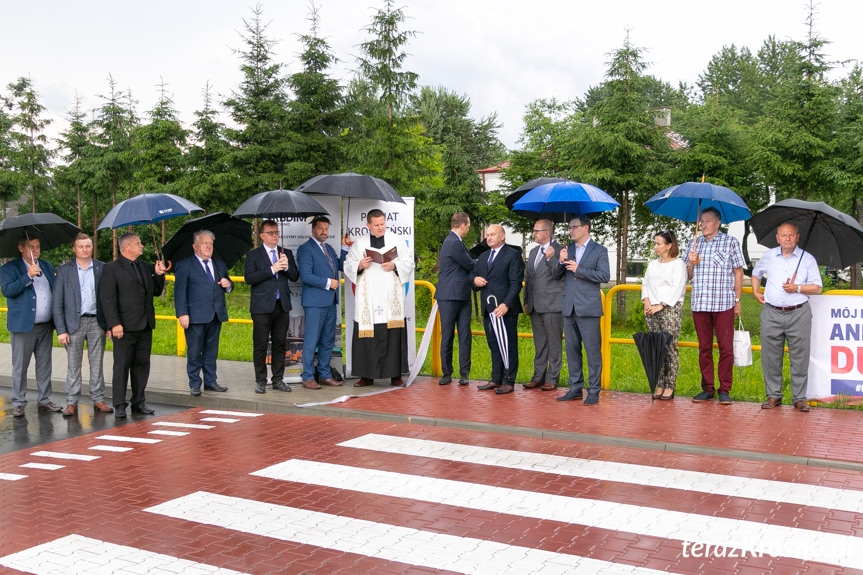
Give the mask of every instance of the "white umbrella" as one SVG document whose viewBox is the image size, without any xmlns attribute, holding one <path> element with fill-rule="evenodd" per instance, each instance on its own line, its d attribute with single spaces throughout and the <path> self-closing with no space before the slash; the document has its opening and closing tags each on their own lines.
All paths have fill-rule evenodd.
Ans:
<svg viewBox="0 0 863 575">
<path fill-rule="evenodd" d="M 503 317 L 497 317 L 493 314 L 490 314 L 490 319 L 491 325 L 497 340 L 503 363 L 505 370 L 508 370 L 509 366 L 508 349 L 508 338 L 504 322 Z M 499 306 L 496 296 L 490 295 L 487 299 L 487 303 L 491 304 L 491 300 L 494 300 L 495 307 Z"/>
</svg>

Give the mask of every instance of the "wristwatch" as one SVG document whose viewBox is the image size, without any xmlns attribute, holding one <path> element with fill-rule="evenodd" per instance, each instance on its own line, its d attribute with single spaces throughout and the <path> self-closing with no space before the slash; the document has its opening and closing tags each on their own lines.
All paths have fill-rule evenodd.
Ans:
<svg viewBox="0 0 863 575">
<path fill-rule="evenodd" d="M 798 285 L 797 288 L 797 293 L 801 293 L 801 285 Z"/>
<path fill-rule="evenodd" d="M 740 301 L 741 301 L 739 297 L 736 297 L 735 299 L 735 303 L 740 303 Z"/>
</svg>

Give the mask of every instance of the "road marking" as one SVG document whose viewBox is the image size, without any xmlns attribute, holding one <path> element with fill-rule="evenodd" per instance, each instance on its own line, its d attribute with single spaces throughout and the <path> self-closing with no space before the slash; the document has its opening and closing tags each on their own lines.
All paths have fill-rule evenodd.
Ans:
<svg viewBox="0 0 863 575">
<path fill-rule="evenodd" d="M 25 475 L 8 473 L 0 473 L 0 480 L 9 481 L 15 481 L 23 479 L 29 476 Z"/>
<path fill-rule="evenodd" d="M 115 452 L 124 452 L 133 450 L 135 448 L 129 447 L 116 446 L 108 445 L 98 445 L 89 447 L 89 449 L 102 451 Z"/>
<path fill-rule="evenodd" d="M 201 419 L 201 421 L 216 422 L 229 423 L 233 423 L 241 421 L 240 419 L 227 418 L 215 417 L 207 417 Z"/>
<path fill-rule="evenodd" d="M 100 458 L 102 456 L 84 455 L 46 451 L 39 451 L 29 454 L 33 456 L 45 457 L 49 458 L 71 460 L 92 461 Z"/>
<path fill-rule="evenodd" d="M 859 551 L 863 543 L 863 538 L 740 520 L 597 500 L 540 493 L 495 486 L 311 461 L 293 459 L 250 473 L 257 476 L 381 495 L 477 509 L 485 511 L 577 524 L 610 530 L 721 546 L 863 569 L 863 555 Z"/>
<path fill-rule="evenodd" d="M 166 430 L 157 430 L 153 431 L 149 431 L 148 434 L 160 435 L 167 436 L 184 436 L 189 435 L 190 432 L 185 432 Z"/>
<path fill-rule="evenodd" d="M 216 426 L 208 425 L 183 423 L 162 421 L 158 421 L 153 423 L 153 425 L 163 426 L 168 427 L 185 428 L 194 429 L 212 429 Z"/>
<path fill-rule="evenodd" d="M 240 572 L 123 545 L 119 545 L 73 534 L 0 558 L 0 565 L 37 575 L 54 575 L 60 573 L 67 575 L 88 575 L 93 573 L 108 574 L 159 573 L 168 574 L 185 573 L 229 575 L 240 575 Z"/>
<path fill-rule="evenodd" d="M 105 435 L 95 438 L 99 440 L 114 441 L 123 442 L 142 443 L 151 444 L 158 443 L 162 441 L 161 439 L 143 438 L 123 436 L 108 435 Z"/>
<path fill-rule="evenodd" d="M 55 464 L 39 463 L 32 462 L 20 465 L 19 467 L 26 468 L 38 469 L 47 470 L 56 470 L 61 469 L 65 467 L 64 465 Z"/>
<path fill-rule="evenodd" d="M 411 528 L 204 492 L 197 492 L 143 510 L 152 513 L 262 536 L 413 565 L 464 573 L 523 574 L 556 573 L 599 573 L 637 575 L 659 575 L 660 571 L 565 554 L 466 537 L 443 534 Z"/>
<path fill-rule="evenodd" d="M 243 412 L 209 409 L 203 410 L 199 413 L 205 414 L 220 415 L 232 416 L 237 417 L 247 417 L 252 418 L 256 417 L 260 417 L 264 414 L 260 413 Z"/>
<path fill-rule="evenodd" d="M 561 475 L 668 488 L 808 506 L 812 506 L 863 513 L 863 491 L 859 491 L 803 484 L 623 463 L 582 459 L 537 453 L 450 443 L 380 434 L 368 434 L 337 444 L 340 446 L 459 462 L 488 465 Z"/>
</svg>

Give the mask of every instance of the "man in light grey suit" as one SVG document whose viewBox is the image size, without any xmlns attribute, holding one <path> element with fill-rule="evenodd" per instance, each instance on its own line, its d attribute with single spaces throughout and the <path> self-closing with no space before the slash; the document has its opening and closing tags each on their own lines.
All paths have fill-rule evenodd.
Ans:
<svg viewBox="0 0 863 575">
<path fill-rule="evenodd" d="M 105 384 L 103 370 L 103 358 L 107 328 L 101 304 L 99 287 L 102 274 L 103 263 L 92 258 L 92 239 L 82 232 L 74 240 L 72 249 L 76 257 L 58 268 L 54 289 L 53 308 L 53 317 L 59 343 L 66 347 L 68 361 L 65 389 L 67 397 L 63 417 L 76 416 L 82 384 L 81 370 L 84 346 L 86 341 L 90 372 L 90 393 L 95 413 L 110 413 L 114 410 L 104 402 Z"/>
<path fill-rule="evenodd" d="M 540 389 L 544 391 L 552 391 L 556 389 L 562 364 L 562 344 L 563 326 L 562 305 L 563 277 L 554 278 L 554 269 L 557 265 L 563 246 L 553 239 L 553 222 L 543 218 L 534 224 L 533 233 L 534 240 L 538 245 L 530 251 L 526 266 L 524 307 L 531 320 L 535 350 L 534 369 L 530 382 L 524 385 L 525 389 Z"/>
<path fill-rule="evenodd" d="M 564 396 L 558 397 L 557 401 L 584 400 L 585 405 L 597 404 L 599 396 L 602 364 L 601 349 L 601 318 L 603 314 L 600 288 L 602 283 L 609 281 L 610 273 L 607 249 L 590 239 L 591 220 L 585 216 L 576 216 L 570 221 L 569 232 L 573 243 L 561 250 L 554 272 L 555 277 L 564 278 L 564 288 L 562 304 L 570 389 Z M 584 382 L 581 349 L 582 343 L 587 357 L 589 375 L 587 397 L 583 397 Z"/>
</svg>

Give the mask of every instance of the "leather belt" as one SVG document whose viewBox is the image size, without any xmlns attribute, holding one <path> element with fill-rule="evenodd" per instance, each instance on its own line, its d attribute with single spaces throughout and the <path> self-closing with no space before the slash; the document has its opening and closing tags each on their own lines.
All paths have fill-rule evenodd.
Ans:
<svg viewBox="0 0 863 575">
<path fill-rule="evenodd" d="M 807 303 L 809 302 L 805 302 L 794 306 L 783 307 L 775 306 L 771 304 L 767 304 L 769 305 L 775 309 L 782 311 L 790 311 L 801 308 L 802 307 Z"/>
<path fill-rule="evenodd" d="M 85 314 L 81 314 L 81 317 L 96 317 L 96 314 L 91 314 L 83 313 Z"/>
</svg>

